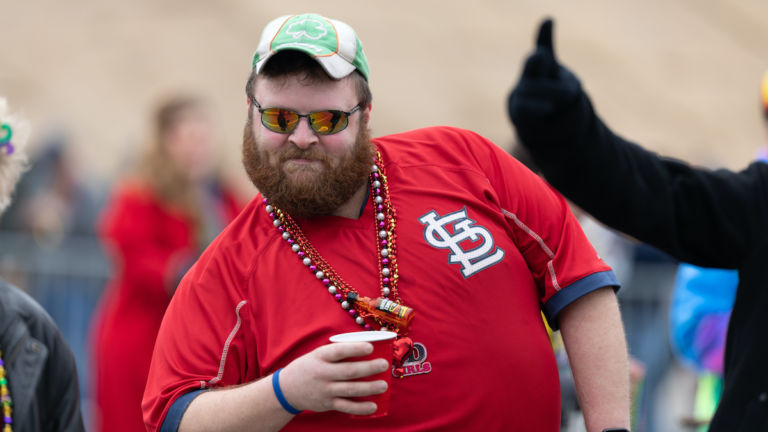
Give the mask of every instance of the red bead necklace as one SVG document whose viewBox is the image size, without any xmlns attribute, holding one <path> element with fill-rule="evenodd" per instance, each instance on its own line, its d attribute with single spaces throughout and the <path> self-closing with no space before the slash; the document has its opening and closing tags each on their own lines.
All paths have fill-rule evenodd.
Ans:
<svg viewBox="0 0 768 432">
<path fill-rule="evenodd" d="M 359 295 L 327 262 L 318 252 L 292 217 L 269 202 L 268 198 L 264 198 L 265 207 L 275 226 L 303 264 L 322 284 L 352 319 L 359 325 L 367 330 L 385 329 L 397 332 L 401 336 L 406 335 L 414 313 L 412 308 L 402 305 L 398 289 L 397 243 L 395 230 L 396 226 L 396 213 L 391 201 L 380 153 L 377 150 L 369 179 L 370 183 L 370 201 L 374 208 L 380 291 L 382 296 L 378 299 L 370 299 Z"/>
</svg>

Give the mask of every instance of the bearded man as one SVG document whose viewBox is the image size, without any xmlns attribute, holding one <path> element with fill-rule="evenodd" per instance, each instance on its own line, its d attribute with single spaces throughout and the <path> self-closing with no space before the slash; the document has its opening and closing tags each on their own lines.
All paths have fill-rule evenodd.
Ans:
<svg viewBox="0 0 768 432">
<path fill-rule="evenodd" d="M 246 88 L 248 114 L 243 143 L 243 163 L 259 194 L 213 243 L 183 279 L 169 307 L 159 333 L 143 404 L 147 430 L 402 430 L 559 430 L 560 398 L 556 364 L 541 313 L 562 333 L 571 359 L 589 430 L 629 426 L 627 354 L 615 294 L 618 282 L 587 241 L 563 198 L 493 143 L 470 131 L 439 126 L 371 139 L 368 126 L 372 110 L 368 64 L 357 36 L 347 24 L 314 14 L 281 17 L 266 25 Z M 356 359 L 373 351 L 370 342 L 328 344 L 330 335 L 356 331 L 388 330 L 397 334 L 392 358 Z M 391 392 L 388 415 L 359 418 L 377 412 L 377 403 L 357 398 Z M 368 309 L 367 298 L 409 314 L 411 321 L 387 314 L 390 308 Z M 397 380 L 360 379 L 389 371 Z"/>
</svg>

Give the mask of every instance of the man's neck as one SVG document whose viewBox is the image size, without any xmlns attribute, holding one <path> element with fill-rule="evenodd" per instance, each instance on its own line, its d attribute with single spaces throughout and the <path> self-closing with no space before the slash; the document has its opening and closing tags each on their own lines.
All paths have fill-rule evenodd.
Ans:
<svg viewBox="0 0 768 432">
<path fill-rule="evenodd" d="M 352 196 L 349 200 L 336 209 L 332 215 L 353 219 L 358 219 L 361 215 L 361 208 L 365 202 L 368 195 L 368 182 L 366 181 Z"/>
</svg>

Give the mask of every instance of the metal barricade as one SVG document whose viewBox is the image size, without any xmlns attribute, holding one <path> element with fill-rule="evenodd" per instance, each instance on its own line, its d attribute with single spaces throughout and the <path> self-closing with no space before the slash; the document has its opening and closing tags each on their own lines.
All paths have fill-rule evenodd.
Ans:
<svg viewBox="0 0 768 432">
<path fill-rule="evenodd" d="M 111 264 L 96 235 L 68 235 L 58 238 L 37 238 L 28 232 L 0 231 L 0 276 L 28 293 L 40 303 L 53 318 L 73 352 L 77 363 L 84 418 L 88 420 L 93 398 L 90 381 L 93 368 L 91 355 L 90 330 L 92 318 L 102 292 L 111 274 Z"/>
</svg>

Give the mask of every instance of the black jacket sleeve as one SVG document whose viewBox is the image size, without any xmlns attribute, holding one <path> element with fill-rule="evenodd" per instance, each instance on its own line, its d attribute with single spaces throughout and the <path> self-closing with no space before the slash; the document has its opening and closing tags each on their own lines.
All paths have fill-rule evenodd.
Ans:
<svg viewBox="0 0 768 432">
<path fill-rule="evenodd" d="M 757 238 L 767 215 L 765 190 L 768 165 L 759 162 L 738 173 L 725 170 L 710 170 L 694 167 L 684 162 L 659 156 L 614 134 L 597 116 L 587 95 L 576 77 L 555 60 L 550 37 L 548 46 L 541 47 L 541 34 L 536 52 L 529 58 L 521 78 L 509 98 L 509 113 L 522 144 L 526 147 L 548 181 L 576 204 L 606 224 L 654 246 L 681 260 L 704 266 L 737 268 L 751 248 L 751 239 Z"/>
</svg>

